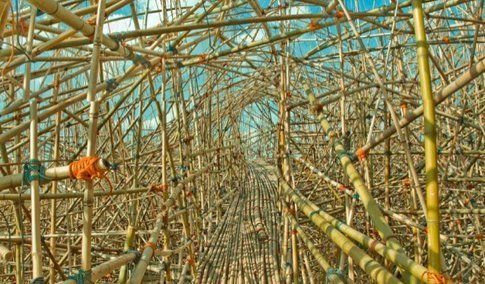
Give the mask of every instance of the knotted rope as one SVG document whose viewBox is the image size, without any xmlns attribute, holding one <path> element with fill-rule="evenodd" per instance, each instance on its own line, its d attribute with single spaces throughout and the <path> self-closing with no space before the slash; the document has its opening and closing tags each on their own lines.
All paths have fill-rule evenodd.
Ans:
<svg viewBox="0 0 485 284">
<path fill-rule="evenodd" d="M 92 178 L 98 178 L 102 179 L 102 178 L 106 179 L 110 187 L 110 192 L 113 192 L 113 187 L 110 180 L 105 174 L 109 171 L 106 169 L 101 169 L 97 167 L 97 164 L 100 159 L 99 157 L 84 157 L 79 160 L 73 162 L 69 164 L 69 171 L 71 179 L 75 179 L 89 181 L 94 179 Z"/>
</svg>

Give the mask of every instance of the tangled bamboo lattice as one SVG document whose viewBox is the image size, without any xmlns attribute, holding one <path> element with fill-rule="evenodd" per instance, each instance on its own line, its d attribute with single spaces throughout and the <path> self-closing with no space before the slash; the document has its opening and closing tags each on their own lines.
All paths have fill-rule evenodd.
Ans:
<svg viewBox="0 0 485 284">
<path fill-rule="evenodd" d="M 485 44 L 482 0 L 277 0 L 0 0 L 0 283 L 426 283 L 484 283 L 484 234 L 480 224 L 484 222 L 484 97 Z"/>
</svg>

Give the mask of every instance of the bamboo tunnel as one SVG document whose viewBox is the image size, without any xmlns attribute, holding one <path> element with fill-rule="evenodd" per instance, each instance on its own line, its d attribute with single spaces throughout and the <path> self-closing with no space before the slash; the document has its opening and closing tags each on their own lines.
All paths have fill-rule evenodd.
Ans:
<svg viewBox="0 0 485 284">
<path fill-rule="evenodd" d="M 260 283 L 264 284 L 373 283 L 485 283 L 483 264 L 485 258 L 484 207 L 485 141 L 485 43 L 484 0 L 290 0 L 159 0 L 0 0 L 0 283 L 137 283 Z"/>
</svg>

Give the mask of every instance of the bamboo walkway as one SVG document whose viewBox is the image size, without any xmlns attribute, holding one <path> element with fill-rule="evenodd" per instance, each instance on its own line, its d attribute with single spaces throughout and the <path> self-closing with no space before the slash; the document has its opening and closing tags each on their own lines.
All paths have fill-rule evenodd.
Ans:
<svg viewBox="0 0 485 284">
<path fill-rule="evenodd" d="M 206 240 L 206 244 L 199 260 L 198 269 L 198 283 L 280 283 L 279 272 L 279 247 L 281 231 L 279 227 L 280 221 L 280 214 L 277 209 L 276 184 L 270 181 L 262 170 L 254 167 L 249 167 L 247 179 L 241 183 L 235 194 L 213 232 L 211 238 Z"/>
</svg>

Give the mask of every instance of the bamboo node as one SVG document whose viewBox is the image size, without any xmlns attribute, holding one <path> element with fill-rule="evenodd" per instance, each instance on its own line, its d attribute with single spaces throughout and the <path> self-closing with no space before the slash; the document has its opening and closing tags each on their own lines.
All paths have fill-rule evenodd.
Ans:
<svg viewBox="0 0 485 284">
<path fill-rule="evenodd" d="M 358 156 L 359 161 L 361 161 L 365 160 L 367 156 L 367 152 L 364 149 L 360 148 L 356 151 L 357 158 Z"/>
</svg>

